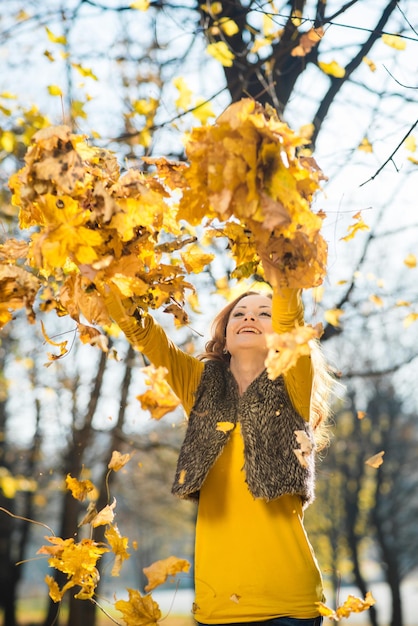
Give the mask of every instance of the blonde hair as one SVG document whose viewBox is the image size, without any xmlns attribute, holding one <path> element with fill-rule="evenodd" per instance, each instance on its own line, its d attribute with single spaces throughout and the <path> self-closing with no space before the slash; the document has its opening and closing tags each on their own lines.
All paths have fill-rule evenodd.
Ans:
<svg viewBox="0 0 418 626">
<path fill-rule="evenodd" d="M 313 373 L 309 421 L 313 431 L 316 445 L 318 451 L 322 450 L 329 445 L 330 437 L 331 402 L 332 392 L 336 382 L 327 363 L 319 342 L 314 340 L 311 344 L 311 354 Z M 213 320 L 211 338 L 205 345 L 205 351 L 198 358 L 202 360 L 215 360 L 224 362 L 228 364 L 231 356 L 225 351 L 226 339 L 226 331 L 230 316 L 237 303 L 244 298 L 251 295 L 262 295 L 272 299 L 271 294 L 254 291 L 246 291 L 236 298 L 222 309 Z"/>
</svg>

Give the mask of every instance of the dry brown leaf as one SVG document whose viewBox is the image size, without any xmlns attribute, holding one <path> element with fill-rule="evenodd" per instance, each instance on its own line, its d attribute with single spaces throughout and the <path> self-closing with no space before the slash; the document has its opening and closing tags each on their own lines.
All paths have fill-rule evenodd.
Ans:
<svg viewBox="0 0 418 626">
<path fill-rule="evenodd" d="M 382 451 L 365 460 L 365 464 L 369 466 L 377 469 L 378 468 L 383 464 L 383 456 L 386 452 Z"/>
</svg>

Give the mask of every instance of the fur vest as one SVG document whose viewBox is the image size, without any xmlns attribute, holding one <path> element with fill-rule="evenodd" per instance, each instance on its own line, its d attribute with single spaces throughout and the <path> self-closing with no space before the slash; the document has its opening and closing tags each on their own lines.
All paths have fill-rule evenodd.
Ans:
<svg viewBox="0 0 418 626">
<path fill-rule="evenodd" d="M 221 453 L 232 432 L 223 427 L 225 422 L 235 424 L 240 421 L 244 445 L 244 470 L 248 487 L 253 496 L 268 501 L 286 494 L 299 494 L 305 505 L 311 502 L 314 496 L 314 443 L 310 425 L 293 408 L 282 377 L 270 381 L 265 370 L 252 383 L 240 397 L 237 384 L 227 364 L 213 360 L 206 363 L 189 419 L 185 438 L 180 451 L 172 493 L 183 498 L 198 498 L 199 491 L 209 471 Z"/>
</svg>

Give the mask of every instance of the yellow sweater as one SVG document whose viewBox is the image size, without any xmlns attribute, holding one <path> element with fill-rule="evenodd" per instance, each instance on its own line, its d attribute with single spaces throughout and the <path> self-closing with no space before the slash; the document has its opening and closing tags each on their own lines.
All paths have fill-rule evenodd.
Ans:
<svg viewBox="0 0 418 626">
<path fill-rule="evenodd" d="M 318 566 L 304 529 L 302 506 L 299 496 L 283 496 L 269 503 L 253 498 L 246 485 L 243 471 L 244 449 L 239 423 L 220 457 L 210 471 L 200 493 L 196 530 L 195 559 L 195 597 L 194 614 L 197 621 L 208 624 L 260 621 L 282 616 L 301 618 L 311 618 L 319 615 L 315 602 L 323 600 L 322 581 Z M 132 331 L 132 320 L 128 320 L 110 303 L 109 310 L 131 341 L 155 366 L 167 366 L 169 383 L 182 402 L 187 414 L 191 410 L 204 365 L 201 361 L 180 351 L 150 316 L 145 316 L 143 328 Z M 312 375 L 309 357 L 301 357 L 297 364 L 285 377 L 286 386 L 294 406 L 304 418 L 308 419 Z M 303 323 L 303 309 L 298 291 L 287 290 L 273 298 L 273 326 L 276 332 L 287 332 L 296 322 Z"/>
</svg>

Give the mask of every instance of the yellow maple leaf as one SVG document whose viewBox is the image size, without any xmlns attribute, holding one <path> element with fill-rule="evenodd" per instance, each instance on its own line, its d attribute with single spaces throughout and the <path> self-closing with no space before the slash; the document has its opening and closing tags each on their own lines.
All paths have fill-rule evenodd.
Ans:
<svg viewBox="0 0 418 626">
<path fill-rule="evenodd" d="M 417 259 L 415 254 L 411 253 L 405 257 L 404 262 L 405 265 L 410 268 L 415 268 L 417 265 Z"/>
<path fill-rule="evenodd" d="M 55 601 L 59 601 L 67 590 L 75 586 L 80 586 L 80 591 L 75 596 L 83 599 L 92 598 L 99 579 L 98 571 L 96 566 L 98 561 L 104 553 L 110 551 L 107 547 L 99 544 L 91 539 L 84 539 L 77 543 L 75 543 L 73 538 L 63 540 L 58 537 L 48 537 L 47 539 L 53 545 L 47 546 L 43 546 L 38 550 L 38 554 L 44 554 L 49 555 L 48 564 L 52 567 L 62 572 L 67 575 L 67 582 L 61 589 L 54 585 L 50 585 L 50 590 L 51 596 Z"/>
<path fill-rule="evenodd" d="M 71 476 L 71 474 L 67 474 L 66 479 L 66 488 L 71 491 L 72 496 L 76 499 L 80 501 L 84 501 L 89 494 L 96 489 L 94 485 L 90 480 L 79 480 Z"/>
<path fill-rule="evenodd" d="M 405 328 L 407 328 L 412 325 L 412 324 L 418 320 L 418 313 L 416 313 L 412 312 L 408 314 L 403 321 L 403 324 Z"/>
<path fill-rule="evenodd" d="M 311 350 L 310 343 L 313 339 L 319 338 L 322 333 L 322 327 L 319 323 L 316 327 L 308 326 L 304 326 L 298 327 L 289 332 L 280 334 L 273 333 L 266 336 L 268 351 L 267 357 L 265 363 L 269 379 L 274 379 L 286 372 L 295 365 L 300 357 L 305 355 L 309 355 Z"/>
<path fill-rule="evenodd" d="M 207 45 L 206 51 L 214 58 L 221 63 L 224 67 L 232 67 L 235 55 L 224 41 L 220 41 L 213 43 Z"/>
<path fill-rule="evenodd" d="M 109 524 L 105 531 L 105 537 L 109 544 L 113 553 L 115 554 L 115 561 L 111 573 L 112 576 L 118 576 L 123 562 L 131 557 L 127 549 L 128 547 L 128 538 L 121 535 L 116 524 L 115 525 Z"/>
<path fill-rule="evenodd" d="M 386 452 L 382 451 L 365 460 L 365 464 L 369 466 L 377 469 L 379 467 L 383 464 L 383 456 Z"/>
<path fill-rule="evenodd" d="M 175 88 L 178 90 L 179 94 L 178 98 L 175 101 L 175 106 L 180 109 L 187 110 L 191 105 L 193 92 L 191 91 L 183 77 L 177 77 L 172 81 Z"/>
<path fill-rule="evenodd" d="M 213 254 L 204 253 L 199 245 L 193 244 L 180 254 L 185 268 L 188 273 L 192 272 L 197 274 L 202 272 L 206 265 L 208 265 L 214 258 Z"/>
<path fill-rule="evenodd" d="M 58 584 L 52 576 L 48 575 L 45 576 L 45 581 L 49 589 L 49 595 L 54 602 L 60 602 L 62 599 L 62 595 L 63 595 L 60 589 Z"/>
<path fill-rule="evenodd" d="M 349 617 L 353 613 L 360 613 L 365 611 L 375 604 L 375 600 L 370 592 L 367 592 L 364 600 L 363 600 L 352 595 L 349 595 L 342 605 L 341 605 L 335 610 L 327 606 L 322 602 L 317 602 L 319 612 L 322 616 L 334 621 L 339 621 L 340 619 Z"/>
<path fill-rule="evenodd" d="M 215 114 L 213 110 L 211 102 L 200 97 L 197 98 L 193 107 L 192 112 L 193 116 L 197 118 L 203 125 L 207 123 L 209 119 L 214 118 Z"/>
<path fill-rule="evenodd" d="M 358 412 L 357 410 L 357 418 L 360 420 L 364 419 L 366 417 L 367 413 L 364 411 L 359 410 Z"/>
<path fill-rule="evenodd" d="M 144 11 L 148 10 L 148 9 L 150 5 L 150 0 L 136 0 L 130 4 L 130 8 L 136 9 L 137 10 Z"/>
<path fill-rule="evenodd" d="M 77 70 L 81 75 L 81 76 L 91 78 L 96 81 L 98 80 L 97 76 L 94 73 L 90 68 L 83 67 L 82 65 L 78 63 L 72 62 L 71 64 L 73 68 Z"/>
<path fill-rule="evenodd" d="M 90 217 L 89 212 L 81 209 L 79 203 L 68 196 L 64 198 L 58 198 L 49 193 L 38 199 L 37 203 L 42 212 L 45 222 L 44 230 L 32 236 L 32 262 L 50 272 L 54 272 L 56 269 L 64 266 L 68 258 L 72 258 L 81 264 L 90 264 L 98 259 L 98 253 L 94 248 L 103 242 L 101 233 L 85 226 Z"/>
<path fill-rule="evenodd" d="M 397 35 L 387 34 L 383 34 L 381 38 L 383 43 L 384 43 L 388 46 L 393 48 L 397 50 L 405 50 L 406 48 L 406 41 L 401 36 Z"/>
<path fill-rule="evenodd" d="M 63 94 L 62 89 L 57 85 L 49 85 L 48 87 L 48 91 L 51 96 L 62 96 Z"/>
<path fill-rule="evenodd" d="M 365 55 L 362 59 L 363 62 L 369 67 L 370 71 L 375 72 L 377 68 L 376 69 L 376 64 L 369 58 L 366 56 Z"/>
<path fill-rule="evenodd" d="M 171 389 L 166 379 L 168 371 L 166 367 L 155 367 L 152 365 L 146 367 L 142 370 L 146 377 L 145 382 L 152 387 L 144 393 L 136 396 L 144 410 L 149 410 L 153 419 L 159 420 L 166 414 L 174 410 L 180 403 L 180 401 Z"/>
<path fill-rule="evenodd" d="M 373 151 L 373 147 L 367 137 L 364 137 L 358 146 L 358 150 L 368 153 L 372 153 Z"/>
<path fill-rule="evenodd" d="M 370 228 L 364 221 L 361 215 L 361 210 L 353 216 L 353 220 L 358 220 L 353 224 L 349 225 L 348 230 L 348 234 L 340 239 L 343 241 L 348 241 L 354 238 L 356 234 L 360 231 L 365 230 L 370 230 Z"/>
<path fill-rule="evenodd" d="M 318 65 L 322 71 L 326 74 L 336 78 L 343 78 L 345 75 L 345 69 L 335 60 L 327 63 L 325 62 L 318 62 Z"/>
<path fill-rule="evenodd" d="M 150 595 L 142 596 L 139 591 L 127 588 L 129 599 L 127 600 L 119 600 L 115 602 L 115 609 L 121 613 L 126 626 L 148 626 L 157 625 L 161 617 L 161 612 L 158 605 Z"/>
<path fill-rule="evenodd" d="M 147 567 L 143 568 L 143 571 L 149 581 L 144 588 L 147 592 L 151 591 L 166 581 L 169 576 L 173 576 L 181 572 L 188 572 L 190 568 L 190 564 L 187 560 L 178 558 L 174 556 L 171 556 L 165 559 L 159 560 Z"/>
<path fill-rule="evenodd" d="M 403 144 L 406 150 L 410 151 L 411 152 L 415 152 L 417 148 L 417 144 L 416 139 L 413 135 L 409 135 L 405 140 Z"/>
<path fill-rule="evenodd" d="M 340 327 L 340 319 L 343 314 L 344 314 L 344 310 L 340 309 L 329 309 L 325 311 L 324 316 L 325 321 L 335 327 Z"/>
<path fill-rule="evenodd" d="M 122 454 L 117 451 L 113 451 L 112 454 L 111 460 L 109 461 L 108 468 L 112 470 L 117 472 L 127 464 L 132 457 L 134 453 L 130 453 Z"/>
<path fill-rule="evenodd" d="M 60 45 L 65 45 L 67 44 L 67 40 L 65 36 L 61 35 L 56 35 L 47 27 L 45 27 L 46 32 L 49 40 L 53 43 L 62 44 Z"/>
<path fill-rule="evenodd" d="M 379 296 L 375 294 L 371 294 L 373 295 L 370 295 L 369 300 L 377 306 L 380 307 L 382 307 L 384 303 L 382 298 Z"/>
<path fill-rule="evenodd" d="M 224 33 L 229 37 L 231 37 L 239 32 L 239 28 L 235 21 L 232 19 L 228 17 L 222 17 L 219 21 L 219 26 Z"/>
</svg>

